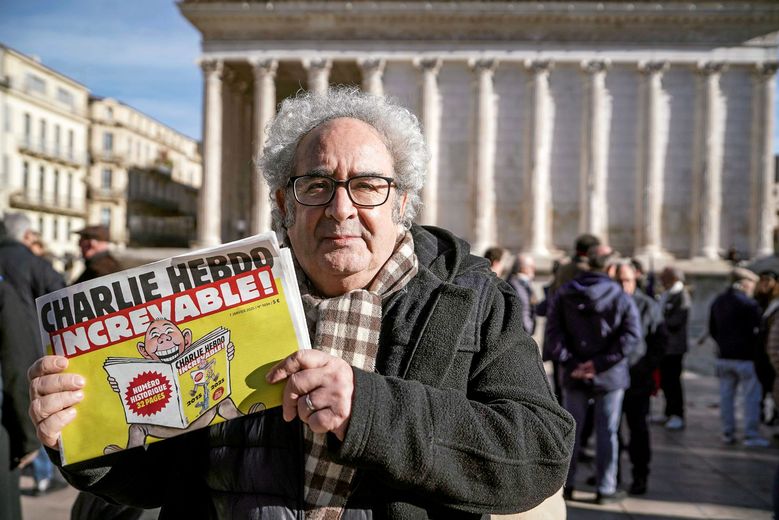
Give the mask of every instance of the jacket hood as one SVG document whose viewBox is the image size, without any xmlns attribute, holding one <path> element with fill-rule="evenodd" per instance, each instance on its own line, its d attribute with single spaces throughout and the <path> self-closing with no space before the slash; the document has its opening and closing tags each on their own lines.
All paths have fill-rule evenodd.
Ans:
<svg viewBox="0 0 779 520">
<path fill-rule="evenodd" d="M 411 231 L 419 264 L 427 268 L 443 281 L 451 282 L 458 276 L 470 270 L 482 270 L 486 267 L 489 268 L 489 262 L 484 258 L 475 256 L 470 254 L 470 245 L 464 240 L 444 229 L 432 226 L 426 226 L 412 225 Z"/>
<path fill-rule="evenodd" d="M 604 273 L 589 272 L 585 272 L 570 282 L 567 287 L 568 299 L 580 312 L 602 314 L 612 307 L 614 300 L 620 297 L 623 292 L 621 287 Z"/>
</svg>

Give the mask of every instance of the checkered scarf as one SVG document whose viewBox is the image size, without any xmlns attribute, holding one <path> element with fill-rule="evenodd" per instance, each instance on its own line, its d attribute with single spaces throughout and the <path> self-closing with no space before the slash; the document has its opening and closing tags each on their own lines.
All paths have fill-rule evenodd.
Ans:
<svg viewBox="0 0 779 520">
<path fill-rule="evenodd" d="M 382 314 L 382 300 L 405 286 L 418 270 L 418 265 L 411 233 L 407 232 L 398 243 L 394 252 L 376 276 L 367 289 L 356 290 L 334 298 L 321 298 L 310 294 L 306 283 L 301 283 L 302 298 L 313 341 L 313 348 L 343 359 L 353 366 L 366 371 L 374 371 L 377 354 Z M 326 434 L 316 434 L 306 427 L 304 431 L 306 452 L 305 465 L 305 499 L 307 519 L 340 520 L 349 495 L 355 469 L 337 464 L 330 459 L 326 447 Z M 307 280 L 299 269 L 298 280 Z"/>
</svg>

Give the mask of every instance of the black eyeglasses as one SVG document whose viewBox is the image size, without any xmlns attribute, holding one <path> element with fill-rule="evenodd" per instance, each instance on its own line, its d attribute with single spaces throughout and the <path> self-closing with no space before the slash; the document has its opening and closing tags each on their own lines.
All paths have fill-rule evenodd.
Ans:
<svg viewBox="0 0 779 520">
<path fill-rule="evenodd" d="M 321 206 L 328 205 L 334 197 L 337 186 L 344 185 L 351 201 L 356 205 L 364 207 L 374 207 L 382 205 L 388 200 L 390 189 L 394 184 L 394 178 L 372 175 L 357 176 L 344 180 L 337 180 L 330 177 L 318 175 L 291 176 L 289 183 L 293 188 L 294 197 L 298 203 L 307 206 Z"/>
</svg>

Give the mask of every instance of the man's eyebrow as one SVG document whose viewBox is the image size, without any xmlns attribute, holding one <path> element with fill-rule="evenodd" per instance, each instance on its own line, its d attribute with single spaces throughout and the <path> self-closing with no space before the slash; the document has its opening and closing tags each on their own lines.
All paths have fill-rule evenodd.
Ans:
<svg viewBox="0 0 779 520">
<path fill-rule="evenodd" d="M 306 172 L 304 175 L 310 176 L 325 177 L 329 177 L 331 178 L 335 176 L 332 171 L 325 168 L 316 168 Z M 380 172 L 372 171 L 362 171 L 350 176 L 349 178 L 368 176 L 384 176 L 384 174 Z"/>
</svg>

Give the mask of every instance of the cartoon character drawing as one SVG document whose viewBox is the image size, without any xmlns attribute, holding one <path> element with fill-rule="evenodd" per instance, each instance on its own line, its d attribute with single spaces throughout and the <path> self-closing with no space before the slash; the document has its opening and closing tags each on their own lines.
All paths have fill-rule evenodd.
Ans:
<svg viewBox="0 0 779 520">
<path fill-rule="evenodd" d="M 195 405 L 201 409 L 202 412 L 209 408 L 210 398 L 209 400 L 210 393 L 208 390 L 208 386 L 211 381 L 215 382 L 219 380 L 219 374 L 214 372 L 213 367 L 215 364 L 215 359 L 208 362 L 204 359 L 199 361 L 197 370 L 193 370 L 190 374 L 195 386 L 190 392 L 190 396 L 194 397 L 199 392 L 198 387 L 202 387 L 204 398 L 202 402 Z"/>
<path fill-rule="evenodd" d="M 193 396 L 197 394 L 198 386 L 203 385 L 204 401 L 200 406 L 204 413 L 184 429 L 172 427 L 147 424 L 131 424 L 129 428 L 127 448 L 144 445 L 148 436 L 164 439 L 206 426 L 218 415 L 227 420 L 239 417 L 244 415 L 236 406 L 230 396 L 209 410 L 209 397 L 208 385 L 210 381 L 218 380 L 219 376 L 213 369 L 214 360 L 209 363 L 203 360 L 196 371 L 203 374 L 202 381 L 196 381 L 195 389 L 191 392 Z M 188 329 L 181 330 L 175 323 L 167 319 L 159 318 L 149 324 L 143 342 L 138 342 L 137 347 L 142 357 L 152 360 L 170 363 L 186 350 L 192 342 L 192 332 Z M 104 448 L 104 455 L 123 450 L 120 446 L 111 444 Z M 228 362 L 233 359 L 235 351 L 234 343 L 230 342 L 226 348 Z M 265 409 L 264 403 L 256 403 L 251 406 L 249 413 L 259 412 Z M 114 391 L 119 393 L 120 389 L 116 380 L 109 376 L 108 381 Z"/>
</svg>

